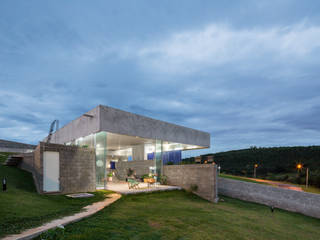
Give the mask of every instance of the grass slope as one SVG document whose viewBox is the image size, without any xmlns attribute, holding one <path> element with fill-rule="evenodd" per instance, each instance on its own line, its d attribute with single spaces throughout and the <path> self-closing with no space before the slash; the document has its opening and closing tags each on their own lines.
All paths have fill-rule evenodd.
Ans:
<svg viewBox="0 0 320 240">
<path fill-rule="evenodd" d="M 7 184 L 8 192 L 2 192 L 2 186 L 1 184 L 0 201 L 0 237 L 10 234 L 17 233 L 24 229 L 25 229 L 40 225 L 43 223 L 56 218 L 78 212 L 82 207 L 105 198 L 105 192 L 95 192 L 95 197 L 84 199 L 71 199 L 61 195 L 39 195 L 36 191 L 32 176 L 30 173 L 14 167 L 3 166 L 3 163 L 9 154 L 10 153 L 0 153 L 0 175 L 1 183 L 3 177 L 7 177 Z"/>
<path fill-rule="evenodd" d="M 320 188 L 320 146 L 297 147 L 280 147 L 262 148 L 252 147 L 249 149 L 243 149 L 202 155 L 201 160 L 203 163 L 207 158 L 207 156 L 214 156 L 214 162 L 221 166 L 221 171 L 228 174 L 251 177 L 253 176 L 254 164 L 258 164 L 257 175 L 261 178 L 278 181 L 284 181 L 296 184 L 305 184 L 306 168 L 309 168 L 309 184 L 314 186 Z M 195 159 L 192 157 L 181 160 L 183 164 L 187 164 L 194 163 Z M 296 165 L 299 163 L 303 164 L 303 169 L 297 173 Z"/>
<path fill-rule="evenodd" d="M 123 196 L 120 200 L 93 216 L 79 222 L 66 226 L 64 233 L 59 239 L 75 240 L 86 239 L 96 240 L 109 239 L 132 239 L 136 240 L 146 239 L 150 240 L 154 239 L 217 239 L 231 239 L 235 240 L 239 239 L 257 239 L 261 240 L 282 239 L 288 239 L 292 240 L 297 239 L 319 239 L 320 229 L 320 220 L 298 214 L 276 209 L 273 215 L 268 207 L 261 205 L 223 197 L 225 201 L 218 204 L 213 204 L 194 195 L 181 191 L 166 192 Z"/>
</svg>

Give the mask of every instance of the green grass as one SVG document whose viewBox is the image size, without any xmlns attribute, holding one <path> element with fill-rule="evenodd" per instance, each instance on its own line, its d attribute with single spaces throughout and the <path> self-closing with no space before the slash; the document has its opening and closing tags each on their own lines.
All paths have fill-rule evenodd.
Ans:
<svg viewBox="0 0 320 240">
<path fill-rule="evenodd" d="M 235 180 L 239 180 L 243 181 L 256 183 L 263 184 L 263 183 L 255 181 L 255 180 L 245 177 L 237 176 L 228 174 L 224 174 L 223 173 L 219 174 L 219 177 L 227 178 Z"/>
<path fill-rule="evenodd" d="M 231 239 L 235 240 L 239 239 L 257 239 L 261 240 L 282 239 L 303 239 L 318 240 L 320 232 L 320 220 L 298 214 L 276 209 L 273 214 L 268 207 L 261 205 L 242 201 L 226 197 L 223 197 L 224 201 L 217 204 L 211 203 L 200 198 L 193 194 L 182 191 L 172 191 L 170 192 L 163 192 L 124 196 L 119 200 L 93 216 L 76 223 L 66 226 L 64 233 L 59 239 L 76 240 L 84 239 L 97 240 L 109 239 L 114 240 L 119 239 L 150 240 L 163 239 L 167 240 L 186 239 L 212 239 L 221 240 Z"/>
<path fill-rule="evenodd" d="M 2 192 L 2 185 L 1 183 L 0 199 L 0 238 L 8 234 L 17 233 L 25 229 L 40 225 L 43 223 L 53 219 L 80 211 L 82 207 L 105 198 L 105 194 L 110 192 L 100 191 L 95 193 L 95 197 L 83 199 L 71 199 L 63 195 L 39 195 L 36 191 L 32 176 L 30 173 L 14 167 L 3 166 L 3 163 L 9 154 L 10 153 L 0 153 L 0 176 L 1 182 L 3 177 L 7 177 L 7 192 Z"/>
</svg>

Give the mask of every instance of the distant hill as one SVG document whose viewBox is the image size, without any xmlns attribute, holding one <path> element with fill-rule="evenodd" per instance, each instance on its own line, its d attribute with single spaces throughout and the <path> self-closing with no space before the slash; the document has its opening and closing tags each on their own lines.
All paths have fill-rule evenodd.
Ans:
<svg viewBox="0 0 320 240">
<path fill-rule="evenodd" d="M 304 179 L 305 170 L 298 172 L 295 166 L 299 163 L 302 163 L 304 167 L 309 167 L 311 174 L 310 178 L 313 185 L 318 185 L 318 181 L 320 186 L 320 146 L 314 146 L 302 147 L 296 146 L 298 147 L 282 147 L 262 148 L 252 147 L 248 149 L 236 150 L 211 154 L 202 155 L 202 161 L 205 161 L 206 157 L 210 155 L 214 155 L 214 161 L 221 166 L 221 172 L 230 173 L 228 174 L 247 176 L 252 177 L 253 174 L 254 164 L 258 164 L 257 172 L 258 176 L 272 179 L 280 176 L 284 179 L 273 179 L 276 180 L 280 180 L 289 181 L 297 183 L 303 183 Z M 181 161 L 184 163 L 190 163 L 194 162 L 194 158 L 188 158 Z M 297 177 L 291 177 L 297 175 Z"/>
</svg>

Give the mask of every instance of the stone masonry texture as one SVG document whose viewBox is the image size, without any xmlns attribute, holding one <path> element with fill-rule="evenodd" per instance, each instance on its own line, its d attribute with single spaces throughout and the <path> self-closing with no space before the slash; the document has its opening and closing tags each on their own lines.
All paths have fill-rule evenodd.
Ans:
<svg viewBox="0 0 320 240">
<path fill-rule="evenodd" d="M 187 190 L 191 190 L 192 185 L 197 186 L 197 191 L 193 192 L 203 198 L 213 202 L 216 202 L 218 198 L 216 190 L 217 176 L 217 170 L 215 164 L 191 164 L 189 165 L 165 165 L 163 168 L 163 175 L 167 177 L 167 184 L 181 187 Z"/>
<path fill-rule="evenodd" d="M 218 177 L 218 188 L 219 194 L 239 199 L 258 203 L 286 210 L 300 213 L 317 218 L 320 218 L 320 194 L 315 194 L 286 189 L 270 186 L 248 182 L 240 181 Z"/>
<path fill-rule="evenodd" d="M 59 193 L 71 193 L 91 191 L 95 191 L 95 153 L 94 149 L 88 148 L 84 148 L 73 146 L 68 146 L 41 142 L 34 151 L 32 155 L 28 154 L 24 154 L 23 160 L 19 167 L 32 173 L 37 187 L 38 192 L 43 193 L 43 170 L 43 155 L 44 151 L 48 151 L 59 152 L 60 166 L 60 189 Z"/>
</svg>

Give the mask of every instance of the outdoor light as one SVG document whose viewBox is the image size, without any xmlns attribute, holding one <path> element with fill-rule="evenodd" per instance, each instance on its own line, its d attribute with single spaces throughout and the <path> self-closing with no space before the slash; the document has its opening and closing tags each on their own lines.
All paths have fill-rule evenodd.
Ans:
<svg viewBox="0 0 320 240">
<path fill-rule="evenodd" d="M 7 190 L 6 179 L 7 178 L 3 178 L 2 182 L 3 186 L 3 191 L 6 191 Z"/>
<path fill-rule="evenodd" d="M 254 164 L 254 178 L 256 178 L 256 170 L 258 166 L 258 164 Z"/>
<path fill-rule="evenodd" d="M 309 173 L 309 168 L 308 167 L 304 168 L 306 169 L 306 187 L 308 187 Z M 297 167 L 298 171 L 302 169 L 303 167 L 303 166 L 300 162 L 298 165 L 297 163 L 296 169 Z"/>
</svg>

